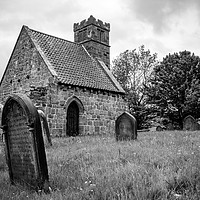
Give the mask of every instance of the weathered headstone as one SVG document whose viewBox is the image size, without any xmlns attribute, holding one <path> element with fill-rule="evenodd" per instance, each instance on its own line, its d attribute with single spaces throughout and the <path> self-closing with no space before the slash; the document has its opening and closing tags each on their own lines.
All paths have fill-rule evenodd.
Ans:
<svg viewBox="0 0 200 200">
<path fill-rule="evenodd" d="M 42 110 L 38 110 L 39 116 L 40 114 L 40 118 L 42 129 L 42 130 L 44 141 L 45 146 L 49 146 L 48 145 L 52 146 L 52 143 L 49 129 L 47 120 L 45 115 L 43 111 Z"/>
<path fill-rule="evenodd" d="M 159 124 L 156 128 L 156 131 L 163 131 L 163 129 Z"/>
<path fill-rule="evenodd" d="M 166 130 L 174 130 L 174 127 L 172 123 L 170 121 L 167 125 L 166 123 Z"/>
<path fill-rule="evenodd" d="M 190 115 L 189 115 L 185 117 L 183 121 L 183 130 L 188 131 L 194 131 L 198 129 L 198 125 L 194 117 Z"/>
<path fill-rule="evenodd" d="M 10 180 L 12 184 L 16 184 L 15 183 L 28 186 L 29 189 L 39 190 L 44 189 L 48 190 L 48 171 L 45 151 L 40 120 L 39 115 L 36 109 L 31 101 L 26 95 L 22 94 L 14 94 L 7 99 L 3 108 L 2 117 L 2 125 L 3 133 L 5 137 L 6 150 L 6 154 L 9 171 Z"/>
<path fill-rule="evenodd" d="M 133 140 L 137 139 L 137 123 L 136 119 L 132 115 L 127 112 L 122 113 L 117 119 L 115 123 L 115 128 L 116 138 L 117 142 L 119 140 Z"/>
</svg>

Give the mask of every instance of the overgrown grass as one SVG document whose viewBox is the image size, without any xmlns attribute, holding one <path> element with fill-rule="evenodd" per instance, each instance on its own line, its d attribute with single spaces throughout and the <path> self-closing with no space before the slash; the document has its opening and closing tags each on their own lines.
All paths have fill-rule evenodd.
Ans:
<svg viewBox="0 0 200 200">
<path fill-rule="evenodd" d="M 3 154 L 0 150 L 0 199 L 4 200 L 11 199 L 29 199 L 54 200 L 73 199 L 77 200 L 82 199 L 96 199 L 94 200 L 108 199 L 155 200 L 175 199 L 196 200 L 200 199 L 200 136 L 199 132 L 192 132 L 175 131 L 171 132 L 140 132 L 137 141 L 130 141 L 116 142 L 114 138 L 99 136 L 89 136 L 73 138 L 53 138 L 53 146 L 46 149 L 50 183 L 52 190 L 51 194 L 38 194 L 35 192 L 30 192 L 24 189 L 20 186 L 11 186 Z"/>
</svg>

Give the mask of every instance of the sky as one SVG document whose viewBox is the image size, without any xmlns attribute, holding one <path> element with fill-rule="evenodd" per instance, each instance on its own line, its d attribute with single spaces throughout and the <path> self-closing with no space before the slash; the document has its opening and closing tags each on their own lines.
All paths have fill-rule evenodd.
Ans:
<svg viewBox="0 0 200 200">
<path fill-rule="evenodd" d="M 110 23 L 111 28 L 110 33 L 110 43 L 111 63 L 121 53 L 127 50 L 139 49 L 139 46 L 144 45 L 146 50 L 149 49 L 152 54 L 157 53 L 159 61 L 168 54 L 186 50 L 191 52 L 200 57 L 200 0 L 33 0 L 0 0 L 0 77 L 1 77 L 7 65 L 15 44 L 19 35 L 22 26 L 25 25 L 32 29 L 55 36 L 74 42 L 73 24 L 89 18 L 91 14 L 97 19 Z"/>
</svg>

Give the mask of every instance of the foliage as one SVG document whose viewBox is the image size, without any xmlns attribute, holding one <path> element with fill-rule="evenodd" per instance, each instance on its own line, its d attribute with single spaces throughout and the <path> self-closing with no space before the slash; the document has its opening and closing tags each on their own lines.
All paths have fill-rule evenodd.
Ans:
<svg viewBox="0 0 200 200">
<path fill-rule="evenodd" d="M 98 199 L 120 199 L 157 200 L 174 199 L 178 196 L 182 199 L 199 199 L 200 189 L 200 174 L 199 170 L 200 164 L 200 137 L 198 132 L 185 132 L 181 131 L 169 132 L 164 131 L 162 132 L 140 132 L 137 141 L 132 141 L 116 142 L 115 138 L 98 136 L 90 136 L 71 138 L 55 138 L 52 140 L 53 146 L 47 148 L 46 150 L 50 181 L 52 190 L 51 194 L 38 194 L 27 190 L 17 185 L 9 185 L 8 172 L 4 169 L 0 169 L 0 199 L 5 200 L 12 199 L 16 200 L 31 199 L 40 200 L 89 199 L 93 200 Z"/>
<path fill-rule="evenodd" d="M 144 45 L 140 46 L 137 52 L 136 49 L 132 50 L 127 50 L 119 55 L 113 62 L 113 73 L 114 75 L 125 91 L 127 95 L 126 94 L 126 99 L 127 99 L 130 111 L 137 119 L 139 127 L 140 129 L 141 127 L 143 122 L 145 122 L 146 115 L 149 111 L 150 110 L 145 107 L 145 102 L 146 98 L 145 93 L 145 88 L 149 83 L 149 81 L 153 67 L 158 63 L 156 59 L 157 55 L 155 54 L 151 55 L 150 50 L 145 50 L 145 49 Z"/>
<path fill-rule="evenodd" d="M 200 87 L 199 83 L 200 77 L 200 69 L 199 64 L 200 60 L 199 57 L 192 54 L 188 51 L 184 51 L 179 53 L 170 54 L 164 58 L 160 65 L 155 66 L 154 71 L 153 77 L 151 80 L 151 86 L 147 90 L 148 97 L 150 102 L 154 104 L 160 108 L 160 116 L 166 116 L 170 118 L 173 122 L 178 122 L 180 127 L 182 127 L 182 120 L 186 115 L 191 114 L 195 117 L 200 117 L 199 113 L 200 105 L 199 99 L 200 95 Z"/>
</svg>

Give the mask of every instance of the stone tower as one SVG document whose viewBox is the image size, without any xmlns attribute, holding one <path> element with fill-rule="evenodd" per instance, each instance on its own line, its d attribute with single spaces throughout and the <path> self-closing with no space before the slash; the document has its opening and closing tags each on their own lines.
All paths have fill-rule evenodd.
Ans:
<svg viewBox="0 0 200 200">
<path fill-rule="evenodd" d="M 74 42 L 84 45 L 84 46 L 91 56 L 95 58 L 100 58 L 107 66 L 110 70 L 110 53 L 109 38 L 110 24 L 108 23 L 104 23 L 100 20 L 96 20 L 92 15 L 87 19 L 89 20 L 83 20 L 82 22 L 78 23 L 74 23 Z"/>
</svg>

